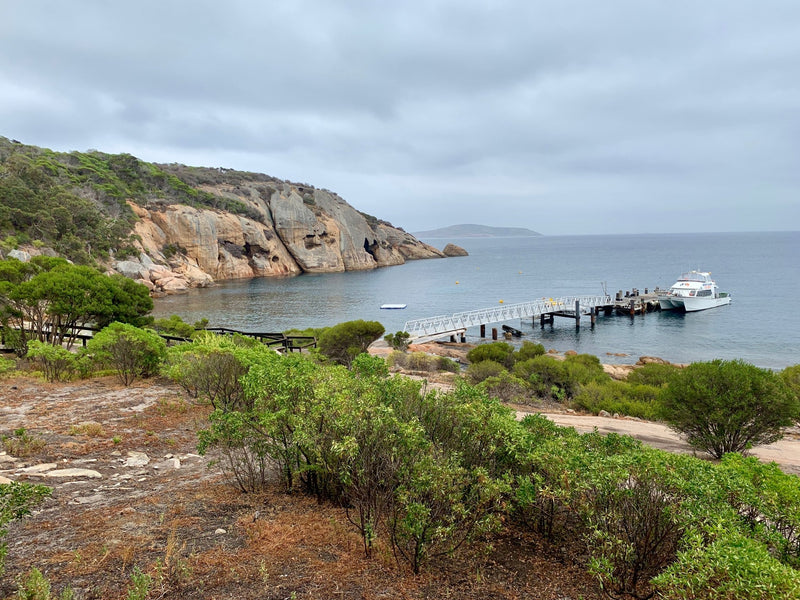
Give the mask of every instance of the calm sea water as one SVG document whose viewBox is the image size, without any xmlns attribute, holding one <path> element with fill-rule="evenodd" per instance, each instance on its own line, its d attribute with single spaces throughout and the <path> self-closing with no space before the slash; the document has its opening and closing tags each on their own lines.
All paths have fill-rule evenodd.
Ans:
<svg viewBox="0 0 800 600">
<path fill-rule="evenodd" d="M 800 363 L 800 232 L 765 233 L 662 234 L 425 240 L 439 248 L 451 241 L 467 249 L 469 257 L 417 261 L 373 271 L 263 279 L 240 280 L 157 300 L 153 313 L 158 317 L 177 314 L 190 323 L 207 317 L 212 325 L 251 331 L 274 332 L 292 328 L 321 327 L 353 319 L 379 320 L 389 333 L 401 330 L 408 320 L 490 307 L 561 295 L 601 294 L 604 286 L 613 297 L 616 291 L 670 286 L 681 272 L 693 269 L 710 270 L 723 291 L 732 293 L 732 304 L 696 313 L 655 312 L 642 316 L 599 316 L 593 329 L 586 317 L 578 329 L 570 319 L 559 319 L 543 328 L 519 321 L 507 323 L 523 330 L 527 339 L 559 351 L 574 350 L 599 356 L 603 362 L 633 363 L 642 355 L 658 356 L 674 362 L 740 358 L 757 365 L 777 369 Z M 380 310 L 383 303 L 406 303 L 406 310 Z M 478 342 L 478 329 L 468 331 L 467 342 Z"/>
</svg>

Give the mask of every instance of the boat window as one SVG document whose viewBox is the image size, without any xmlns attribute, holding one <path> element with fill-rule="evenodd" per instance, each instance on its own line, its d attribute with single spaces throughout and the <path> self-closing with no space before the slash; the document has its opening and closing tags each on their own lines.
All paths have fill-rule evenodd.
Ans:
<svg viewBox="0 0 800 600">
<path fill-rule="evenodd" d="M 707 282 L 711 280 L 710 279 L 709 275 L 705 273 L 695 272 L 689 272 L 681 275 L 680 280 L 683 281 Z"/>
<path fill-rule="evenodd" d="M 708 297 L 712 295 L 712 291 L 710 290 L 700 290 L 696 293 L 697 297 Z"/>
</svg>

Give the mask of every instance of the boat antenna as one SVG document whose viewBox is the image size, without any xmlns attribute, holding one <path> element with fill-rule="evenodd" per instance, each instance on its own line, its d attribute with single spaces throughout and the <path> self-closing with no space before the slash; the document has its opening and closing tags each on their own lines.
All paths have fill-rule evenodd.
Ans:
<svg viewBox="0 0 800 600">
<path fill-rule="evenodd" d="M 607 287 L 607 282 L 603 281 L 601 284 L 604 296 L 608 296 Z"/>
</svg>

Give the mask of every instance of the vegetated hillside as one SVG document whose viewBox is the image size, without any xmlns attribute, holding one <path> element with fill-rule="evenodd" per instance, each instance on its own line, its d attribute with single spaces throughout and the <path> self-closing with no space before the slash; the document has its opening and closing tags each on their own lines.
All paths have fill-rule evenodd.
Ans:
<svg viewBox="0 0 800 600">
<path fill-rule="evenodd" d="M 401 263 L 408 259 L 442 257 L 442 253 L 378 218 L 357 211 L 333 192 L 282 180 L 267 175 L 223 169 L 147 163 L 127 154 L 112 155 L 97 151 L 61 153 L 0 138 L 0 239 L 6 252 L 19 246 L 44 253 L 49 249 L 80 264 L 110 265 L 153 288 L 159 288 L 158 279 L 182 278 L 181 286 L 205 285 L 214 279 L 367 269 Z M 125 259 L 132 259 L 136 264 L 118 265 Z"/>
<path fill-rule="evenodd" d="M 481 237 L 526 237 L 541 236 L 542 234 L 526 228 L 518 227 L 496 227 L 474 224 L 459 224 L 437 229 L 417 232 L 412 233 L 417 237 L 436 238 L 458 238 Z"/>
</svg>

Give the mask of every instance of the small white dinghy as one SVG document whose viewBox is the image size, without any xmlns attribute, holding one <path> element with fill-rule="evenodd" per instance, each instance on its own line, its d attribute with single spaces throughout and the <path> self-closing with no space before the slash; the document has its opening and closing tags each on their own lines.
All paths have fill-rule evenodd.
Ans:
<svg viewBox="0 0 800 600">
<path fill-rule="evenodd" d="M 382 309 L 392 310 L 405 309 L 407 306 L 407 304 L 393 303 L 389 303 L 387 304 L 383 304 L 379 307 Z"/>
</svg>

